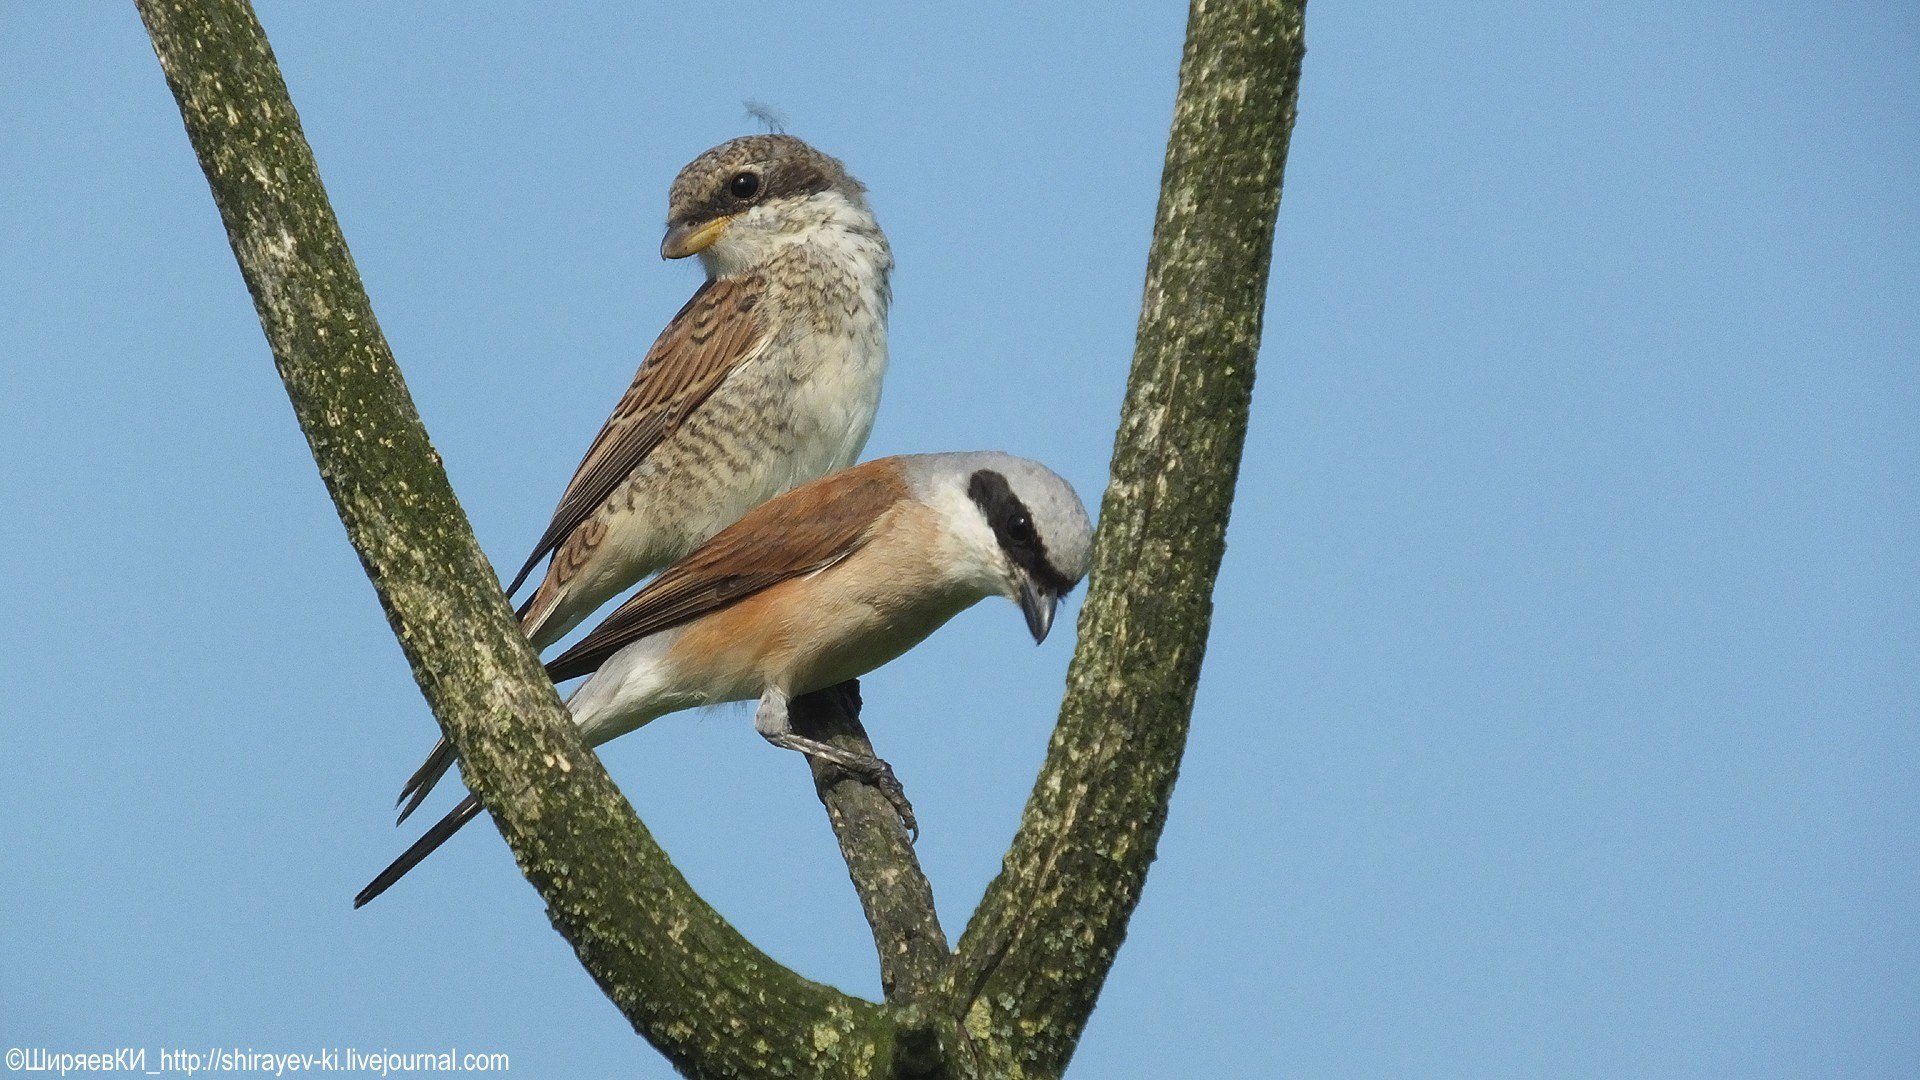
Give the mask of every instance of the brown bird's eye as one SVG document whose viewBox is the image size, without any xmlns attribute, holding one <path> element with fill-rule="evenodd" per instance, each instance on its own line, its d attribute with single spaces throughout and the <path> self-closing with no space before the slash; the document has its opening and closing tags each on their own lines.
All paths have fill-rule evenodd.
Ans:
<svg viewBox="0 0 1920 1080">
<path fill-rule="evenodd" d="M 751 199 L 760 189 L 760 179 L 757 174 L 750 172 L 742 172 L 733 177 L 729 185 L 729 191 L 736 199 L 743 200 Z"/>
</svg>

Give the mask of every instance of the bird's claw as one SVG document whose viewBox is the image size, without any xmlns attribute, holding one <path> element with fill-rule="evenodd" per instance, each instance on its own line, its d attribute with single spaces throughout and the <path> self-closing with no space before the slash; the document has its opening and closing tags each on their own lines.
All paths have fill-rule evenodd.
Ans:
<svg viewBox="0 0 1920 1080">
<path fill-rule="evenodd" d="M 875 758 L 876 768 L 869 781 L 889 803 L 908 835 L 910 844 L 917 844 L 918 826 L 910 801 L 906 797 L 903 786 L 898 780 L 889 764 L 883 760 Z"/>
</svg>

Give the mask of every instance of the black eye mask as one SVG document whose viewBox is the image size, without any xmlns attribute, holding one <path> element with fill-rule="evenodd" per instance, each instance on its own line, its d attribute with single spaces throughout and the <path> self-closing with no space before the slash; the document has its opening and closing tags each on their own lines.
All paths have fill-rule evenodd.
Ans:
<svg viewBox="0 0 1920 1080">
<path fill-rule="evenodd" d="M 1057 596 L 1063 594 L 1072 588 L 1073 581 L 1058 571 L 1049 561 L 1046 546 L 1034 526 L 1030 511 L 1012 490 L 1004 475 L 996 471 L 984 469 L 974 473 L 969 480 L 968 495 L 980 508 L 995 535 L 996 540 L 1012 561 L 1029 575 L 1036 584 Z"/>
</svg>

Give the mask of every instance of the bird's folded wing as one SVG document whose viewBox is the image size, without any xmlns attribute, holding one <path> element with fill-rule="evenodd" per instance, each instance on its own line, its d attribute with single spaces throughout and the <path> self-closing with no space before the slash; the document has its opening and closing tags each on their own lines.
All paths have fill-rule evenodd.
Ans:
<svg viewBox="0 0 1920 1080">
<path fill-rule="evenodd" d="M 541 559 L 559 547 L 691 413 L 736 369 L 764 349 L 770 334 L 756 311 L 765 294 L 765 278 L 757 273 L 710 281 L 701 287 L 661 333 L 640 366 L 634 380 L 584 456 L 531 555 L 506 590 L 511 596 Z"/>
<path fill-rule="evenodd" d="M 764 503 L 656 577 L 579 642 L 546 666 L 556 683 L 592 672 L 620 649 L 640 639 L 706 615 L 781 582 L 823 570 L 859 550 L 872 536 L 886 514 L 907 495 L 891 460 L 882 459 L 833 474 Z"/>
</svg>

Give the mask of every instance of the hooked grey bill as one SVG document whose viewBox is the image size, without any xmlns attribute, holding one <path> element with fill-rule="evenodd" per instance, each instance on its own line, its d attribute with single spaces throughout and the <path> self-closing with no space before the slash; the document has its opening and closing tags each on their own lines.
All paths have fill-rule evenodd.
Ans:
<svg viewBox="0 0 1920 1080">
<path fill-rule="evenodd" d="M 1023 580 L 1020 589 L 1020 605 L 1029 629 L 1037 644 L 1043 642 L 1050 632 L 1060 596 L 1038 587 L 1029 580 Z"/>
</svg>

